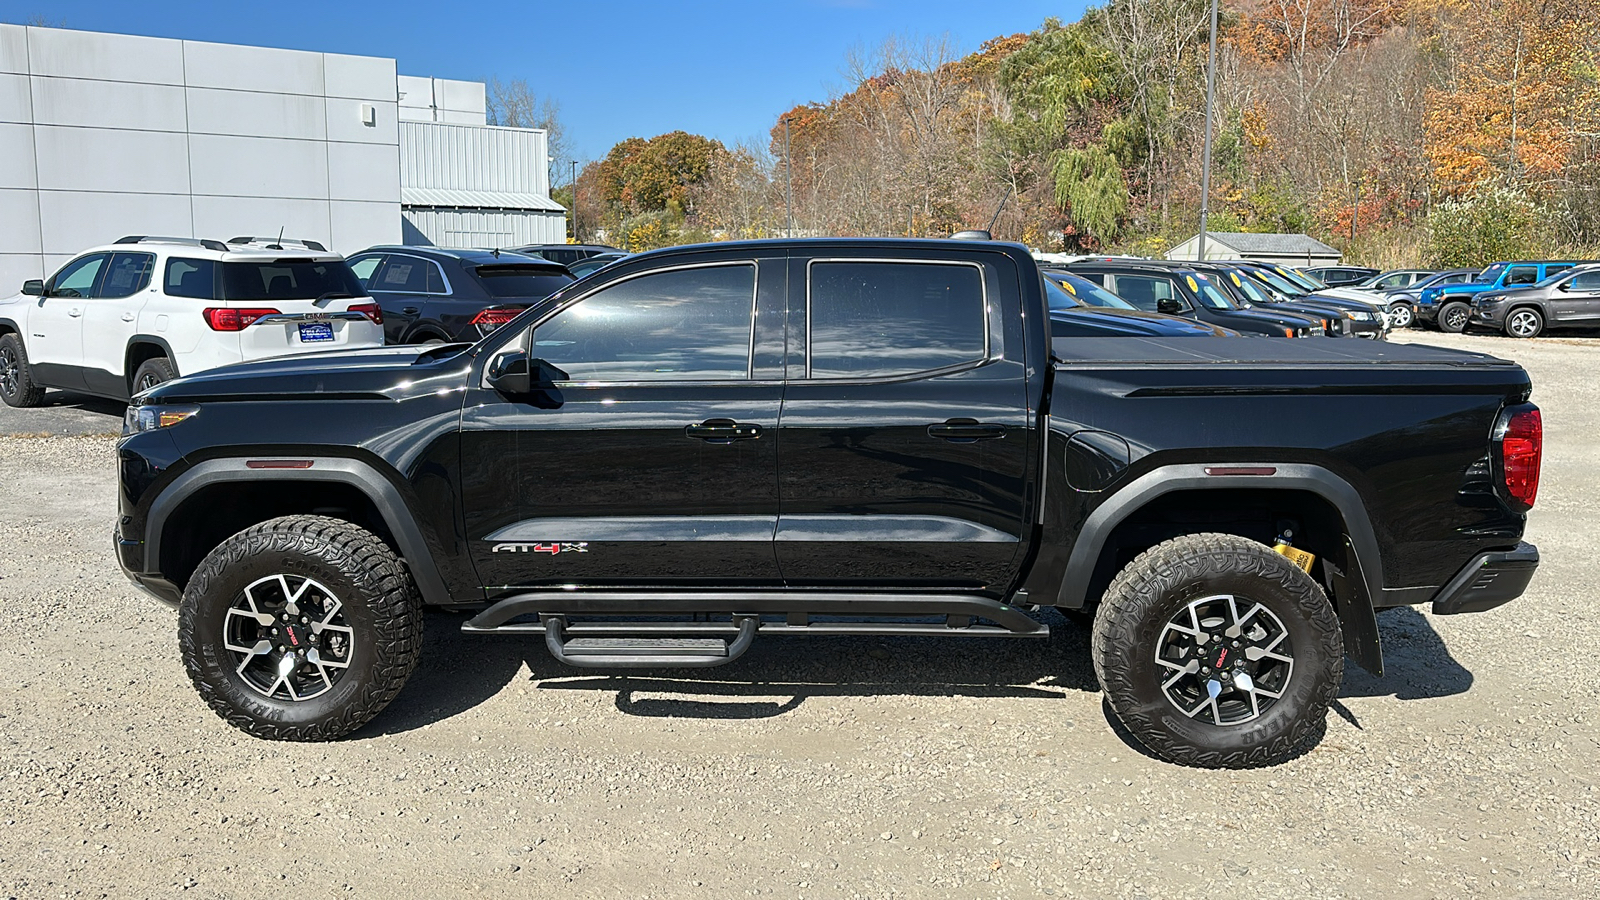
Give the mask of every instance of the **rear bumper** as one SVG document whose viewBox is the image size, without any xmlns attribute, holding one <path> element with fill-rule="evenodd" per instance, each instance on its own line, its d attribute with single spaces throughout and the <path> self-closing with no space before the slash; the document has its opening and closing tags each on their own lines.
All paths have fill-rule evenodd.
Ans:
<svg viewBox="0 0 1600 900">
<path fill-rule="evenodd" d="M 1539 564 L 1539 553 L 1534 545 L 1522 541 L 1514 550 L 1484 552 L 1468 564 L 1434 596 L 1432 612 L 1443 615 L 1486 611 L 1502 605 L 1520 596 L 1529 584 Z"/>
</svg>

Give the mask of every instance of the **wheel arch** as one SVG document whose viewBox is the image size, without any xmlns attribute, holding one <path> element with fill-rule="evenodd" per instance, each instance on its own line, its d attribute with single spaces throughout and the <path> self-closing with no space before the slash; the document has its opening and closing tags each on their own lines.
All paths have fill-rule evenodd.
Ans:
<svg viewBox="0 0 1600 900">
<path fill-rule="evenodd" d="M 129 338 L 125 349 L 124 378 L 130 397 L 133 392 L 133 377 L 138 367 L 151 358 L 165 357 L 171 365 L 175 377 L 180 376 L 176 357 L 167 341 L 159 336 L 141 334 L 137 334 Z"/>
<path fill-rule="evenodd" d="M 21 329 L 13 320 L 4 317 L 0 317 L 0 335 L 11 333 L 17 334 L 21 337 Z"/>
<path fill-rule="evenodd" d="M 280 515 L 312 510 L 291 510 L 295 499 L 315 493 L 329 502 L 355 504 L 348 519 L 375 531 L 403 558 L 426 604 L 450 603 L 450 595 L 427 542 L 411 510 L 397 488 L 369 464 L 350 458 L 296 457 L 296 463 L 310 463 L 303 468 L 252 468 L 244 458 L 205 460 L 177 477 L 153 502 L 146 521 L 145 571 L 158 572 L 180 587 L 205 553 L 239 530 Z M 210 501 L 231 491 L 265 488 L 281 498 L 277 505 L 229 517 L 219 515 Z M 211 528 L 199 542 L 180 534 L 202 507 Z M 212 543 L 208 539 L 223 530 L 228 532 Z"/>
<path fill-rule="evenodd" d="M 1367 670 L 1382 674 L 1382 653 L 1373 600 L 1382 595 L 1384 581 L 1378 540 L 1359 491 L 1345 479 L 1322 466 L 1309 464 L 1231 463 L 1167 465 L 1144 473 L 1108 497 L 1087 515 L 1071 548 L 1055 606 L 1081 610 L 1095 599 L 1091 591 L 1108 583 L 1107 566 L 1114 566 L 1116 554 L 1139 545 L 1118 543 L 1123 529 L 1164 501 L 1186 498 L 1208 501 L 1240 496 L 1241 492 L 1272 494 L 1294 503 L 1310 500 L 1324 505 L 1339 526 L 1340 535 L 1322 535 L 1319 557 L 1326 561 L 1331 554 L 1326 542 L 1336 539 L 1341 546 L 1331 548 L 1344 558 L 1343 573 L 1332 577 L 1336 588 L 1332 599 L 1344 630 L 1347 653 Z M 1197 522 L 1191 531 L 1217 530 L 1212 524 Z M 1262 474 L 1238 474 L 1242 469 Z"/>
</svg>

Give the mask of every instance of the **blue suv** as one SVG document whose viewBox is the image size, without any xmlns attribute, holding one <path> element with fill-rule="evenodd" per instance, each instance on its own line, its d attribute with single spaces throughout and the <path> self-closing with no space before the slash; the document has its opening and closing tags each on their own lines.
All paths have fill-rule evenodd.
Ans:
<svg viewBox="0 0 1600 900">
<path fill-rule="evenodd" d="M 1449 333 L 1461 333 L 1470 321 L 1472 313 L 1471 300 L 1478 294 L 1489 290 L 1512 289 L 1534 285 L 1547 277 L 1572 268 L 1582 261 L 1509 261 L 1493 263 L 1468 284 L 1443 284 L 1423 289 L 1417 302 L 1415 312 L 1416 319 Z"/>
</svg>

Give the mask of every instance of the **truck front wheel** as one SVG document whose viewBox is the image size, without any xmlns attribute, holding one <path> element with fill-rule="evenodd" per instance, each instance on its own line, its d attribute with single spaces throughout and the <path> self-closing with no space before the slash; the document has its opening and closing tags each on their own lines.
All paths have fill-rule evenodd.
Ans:
<svg viewBox="0 0 1600 900">
<path fill-rule="evenodd" d="M 1195 534 L 1169 540 L 1141 554 L 1116 576 L 1105 595 L 1092 632 L 1095 670 L 1114 713 L 1142 744 L 1173 763 L 1215 768 L 1237 768 L 1270 765 L 1292 757 L 1321 728 L 1342 680 L 1343 650 L 1340 623 L 1324 592 L 1307 574 L 1264 545 L 1230 534 Z"/>
<path fill-rule="evenodd" d="M 421 601 L 412 580 L 390 548 L 370 532 L 343 520 L 316 516 L 288 516 L 255 525 L 229 538 L 207 555 L 186 585 L 179 616 L 180 651 L 190 678 L 203 699 L 224 720 L 253 736 L 274 740 L 319 741 L 340 738 L 373 718 L 396 696 L 416 665 L 422 638 Z"/>
</svg>

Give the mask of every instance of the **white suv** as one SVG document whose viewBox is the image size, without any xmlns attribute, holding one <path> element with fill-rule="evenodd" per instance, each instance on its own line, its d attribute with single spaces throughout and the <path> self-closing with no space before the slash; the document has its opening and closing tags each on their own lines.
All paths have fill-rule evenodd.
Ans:
<svg viewBox="0 0 1600 900">
<path fill-rule="evenodd" d="M 383 344 L 382 314 L 342 257 L 311 241 L 237 238 L 227 244 L 214 240 L 134 236 L 81 253 L 45 281 L 26 281 L 21 295 L 0 301 L 0 399 L 10 406 L 37 406 L 48 387 L 123 399 L 164 381 L 230 363 L 328 349 L 375 347 Z"/>
</svg>

